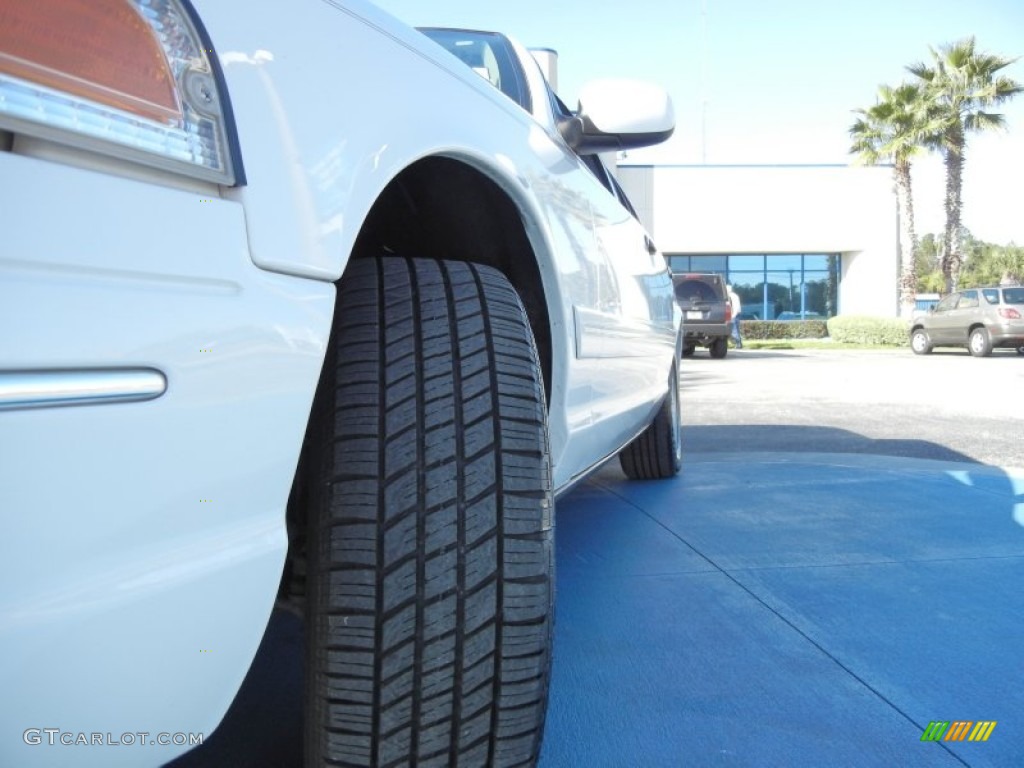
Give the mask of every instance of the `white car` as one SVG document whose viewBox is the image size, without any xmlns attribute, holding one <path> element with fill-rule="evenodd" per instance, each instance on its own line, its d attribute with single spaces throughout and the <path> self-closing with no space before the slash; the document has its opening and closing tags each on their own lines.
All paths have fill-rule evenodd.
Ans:
<svg viewBox="0 0 1024 768">
<path fill-rule="evenodd" d="M 678 314 L 666 265 L 595 152 L 660 142 L 673 130 L 671 103 L 659 89 L 611 80 L 587 86 L 576 113 L 563 109 L 526 49 L 498 35 L 487 39 L 495 59 L 472 69 L 427 38 L 361 0 L 230 3 L 209 0 L 41 0 L 0 4 L 0 559 L 0 766 L 156 766 L 186 752 L 216 728 L 244 679 L 275 604 L 304 611 L 307 637 L 306 758 L 308 765 L 530 765 L 538 755 L 546 701 L 551 640 L 553 498 L 617 453 L 632 477 L 667 477 L 679 470 Z"/>
</svg>

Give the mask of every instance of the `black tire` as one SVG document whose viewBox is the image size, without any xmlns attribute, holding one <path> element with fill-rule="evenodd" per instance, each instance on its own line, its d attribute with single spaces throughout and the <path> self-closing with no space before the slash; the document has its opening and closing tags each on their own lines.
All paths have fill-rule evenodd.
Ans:
<svg viewBox="0 0 1024 768">
<path fill-rule="evenodd" d="M 306 766 L 531 766 L 539 754 L 547 699 L 553 614 L 553 504 L 546 410 L 537 353 L 524 309 L 511 285 L 498 271 L 475 265 L 414 259 L 388 258 L 351 262 L 340 284 L 334 330 L 314 415 L 324 429 L 316 452 L 322 480 L 309 524 L 309 592 L 307 597 Z"/>
<path fill-rule="evenodd" d="M 695 347 L 691 345 L 684 345 L 681 350 L 681 357 L 692 357 L 695 351 Z"/>
<path fill-rule="evenodd" d="M 984 327 L 978 327 L 971 331 L 968 340 L 968 347 L 970 354 L 976 357 L 986 357 L 991 355 L 993 349 L 990 337 L 987 331 Z"/>
<path fill-rule="evenodd" d="M 914 330 L 911 336 L 910 343 L 912 351 L 916 354 L 921 355 L 930 354 L 933 349 L 929 336 L 925 330 L 920 328 Z"/>
<path fill-rule="evenodd" d="M 669 385 L 669 391 L 654 419 L 647 429 L 619 452 L 621 470 L 631 479 L 661 479 L 675 476 L 682 466 L 682 447 L 678 371 L 673 362 Z"/>
<path fill-rule="evenodd" d="M 1024 346 L 1020 346 L 1016 348 L 1016 350 L 1017 354 L 1022 355 L 1024 355 Z"/>
<path fill-rule="evenodd" d="M 728 350 L 728 340 L 725 338 L 717 338 L 708 347 L 710 356 L 715 359 L 721 359 L 726 357 Z"/>
</svg>

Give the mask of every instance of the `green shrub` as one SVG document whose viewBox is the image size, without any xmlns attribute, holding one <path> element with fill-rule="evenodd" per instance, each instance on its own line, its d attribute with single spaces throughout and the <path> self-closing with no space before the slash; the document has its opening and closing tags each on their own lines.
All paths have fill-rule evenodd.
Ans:
<svg viewBox="0 0 1024 768">
<path fill-rule="evenodd" d="M 908 323 L 905 319 L 863 316 L 837 316 L 827 320 L 828 332 L 834 342 L 896 346 L 904 346 L 908 343 L 909 333 Z"/>
<path fill-rule="evenodd" d="M 742 337 L 754 340 L 783 339 L 815 339 L 827 337 L 828 333 L 825 320 L 821 319 L 808 319 L 782 322 L 776 321 L 753 320 L 740 322 Z"/>
</svg>

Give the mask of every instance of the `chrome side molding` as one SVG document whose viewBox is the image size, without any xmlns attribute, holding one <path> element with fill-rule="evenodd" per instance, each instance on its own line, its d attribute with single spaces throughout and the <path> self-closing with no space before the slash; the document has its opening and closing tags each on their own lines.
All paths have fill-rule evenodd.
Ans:
<svg viewBox="0 0 1024 768">
<path fill-rule="evenodd" d="M 158 398 L 166 392 L 167 380 L 163 373 L 153 369 L 138 368 L 132 369 L 6 371 L 0 371 L 0 410 L 132 402 L 143 401 Z"/>
</svg>

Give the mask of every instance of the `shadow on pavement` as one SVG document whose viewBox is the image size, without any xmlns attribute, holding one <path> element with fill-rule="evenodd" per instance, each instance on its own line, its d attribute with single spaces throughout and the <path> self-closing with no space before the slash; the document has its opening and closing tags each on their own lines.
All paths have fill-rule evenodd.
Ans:
<svg viewBox="0 0 1024 768">
<path fill-rule="evenodd" d="M 877 439 L 839 428 L 795 425 L 683 425 L 684 453 L 758 452 L 771 451 L 810 453 L 851 453 L 951 461 L 978 464 L 975 459 L 936 443 L 918 439 Z"/>
</svg>

